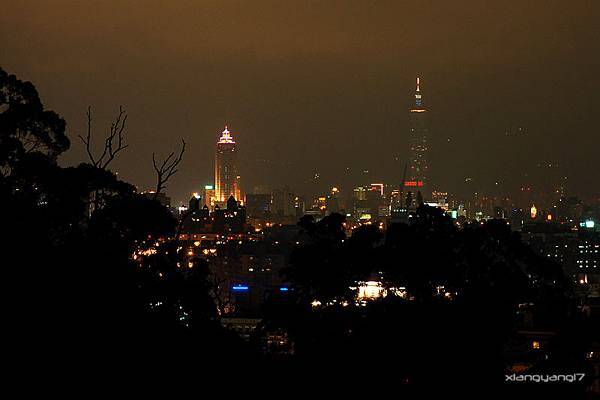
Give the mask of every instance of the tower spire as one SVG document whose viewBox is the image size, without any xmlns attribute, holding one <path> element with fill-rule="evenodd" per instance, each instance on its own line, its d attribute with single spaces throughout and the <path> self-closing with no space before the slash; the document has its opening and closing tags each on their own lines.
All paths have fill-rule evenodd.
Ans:
<svg viewBox="0 0 600 400">
<path fill-rule="evenodd" d="M 229 132 L 228 127 L 229 126 L 225 125 L 225 129 L 222 132 L 222 134 L 220 138 L 219 139 L 218 143 L 235 143 L 230 131 Z"/>
<path fill-rule="evenodd" d="M 415 102 L 416 107 L 421 107 L 422 105 L 422 97 L 420 87 L 420 79 L 418 76 L 416 79 Z"/>
</svg>

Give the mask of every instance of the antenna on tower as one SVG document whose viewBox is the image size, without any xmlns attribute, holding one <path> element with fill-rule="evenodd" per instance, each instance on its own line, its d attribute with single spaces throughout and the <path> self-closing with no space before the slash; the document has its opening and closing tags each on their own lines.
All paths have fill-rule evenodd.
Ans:
<svg viewBox="0 0 600 400">
<path fill-rule="evenodd" d="M 422 96 L 420 92 L 420 77 L 417 77 L 416 80 L 415 102 L 416 107 L 421 107 L 422 105 Z"/>
</svg>

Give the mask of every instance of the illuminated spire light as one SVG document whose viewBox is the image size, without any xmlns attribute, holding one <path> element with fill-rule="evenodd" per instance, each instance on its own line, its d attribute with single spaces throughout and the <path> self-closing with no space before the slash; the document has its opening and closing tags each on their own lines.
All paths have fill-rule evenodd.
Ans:
<svg viewBox="0 0 600 400">
<path fill-rule="evenodd" d="M 222 132 L 222 134 L 220 138 L 219 139 L 218 143 L 235 143 L 232 136 L 231 137 L 231 133 L 228 129 L 228 127 L 229 126 L 225 125 L 225 129 Z"/>
<path fill-rule="evenodd" d="M 420 92 L 420 78 L 418 77 L 416 78 L 416 82 L 415 101 L 416 107 L 421 107 L 422 105 L 422 96 Z"/>
</svg>

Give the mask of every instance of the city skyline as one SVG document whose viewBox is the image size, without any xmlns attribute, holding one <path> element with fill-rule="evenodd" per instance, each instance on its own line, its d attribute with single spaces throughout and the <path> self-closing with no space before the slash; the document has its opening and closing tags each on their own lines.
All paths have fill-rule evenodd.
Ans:
<svg viewBox="0 0 600 400">
<path fill-rule="evenodd" d="M 600 394 L 600 192 L 597 175 L 600 138 L 600 2 L 401 1 L 149 0 L 34 0 L 3 5 L 0 20 L 0 191 L 7 298 L 9 365 L 53 365 L 25 378 L 84 375 L 93 380 L 107 364 L 139 389 L 158 381 L 176 384 L 213 382 L 205 371 L 217 373 L 237 388 L 249 382 L 267 389 L 277 383 L 355 392 L 361 382 L 373 395 L 425 392 L 434 387 L 443 395 L 491 392 L 504 397 L 590 399 Z"/>
<path fill-rule="evenodd" d="M 595 167 L 598 127 L 595 111 L 600 105 L 600 89 L 595 74 L 599 61 L 596 23 L 600 6 L 578 3 L 568 8 L 549 6 L 545 2 L 507 3 L 491 7 L 475 2 L 427 5 L 385 4 L 374 6 L 350 2 L 339 8 L 335 2 L 310 7 L 299 5 L 291 10 L 266 1 L 259 7 L 241 5 L 148 4 L 144 9 L 125 4 L 120 17 L 110 19 L 115 7 L 109 2 L 95 4 L 93 13 L 76 2 L 9 4 L 0 18 L 0 43 L 4 50 L 4 68 L 36 83 L 47 106 L 64 115 L 74 150 L 61 158 L 62 165 L 75 165 L 85 160 L 85 150 L 75 139 L 85 128 L 85 114 L 88 104 L 94 109 L 97 130 L 107 126 L 121 103 L 128 112 L 128 149 L 112 168 L 143 191 L 152 187 L 151 153 L 176 147 L 180 136 L 188 142 L 188 153 L 176 178 L 169 184 L 168 193 L 177 203 L 212 180 L 214 133 L 226 122 L 240 129 L 244 156 L 241 162 L 246 188 L 267 184 L 277 188 L 287 182 L 300 192 L 323 192 L 334 185 L 347 192 L 353 185 L 378 181 L 399 183 L 408 154 L 408 118 L 404 110 L 411 106 L 414 76 L 425 79 L 431 116 L 430 170 L 434 188 L 464 195 L 476 190 L 490 194 L 511 192 L 523 184 L 550 190 L 566 175 L 568 192 L 590 199 L 598 196 L 592 171 Z M 61 18 L 60 28 L 48 30 L 49 23 Z M 27 39 L 28 51 L 16 45 Z M 156 28 L 162 33 L 158 39 L 152 33 Z M 80 63 L 68 62 L 74 56 Z M 362 180 L 365 169 L 370 176 Z M 318 172 L 320 180 L 311 180 Z"/>
</svg>

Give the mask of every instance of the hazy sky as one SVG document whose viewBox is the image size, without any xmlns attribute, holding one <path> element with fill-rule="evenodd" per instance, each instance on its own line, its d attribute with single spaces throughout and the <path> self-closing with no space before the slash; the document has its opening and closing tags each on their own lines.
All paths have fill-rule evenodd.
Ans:
<svg viewBox="0 0 600 400">
<path fill-rule="evenodd" d="M 600 95 L 600 2 L 596 1 L 328 1 L 42 1 L 6 1 L 0 14 L 0 66 L 35 84 L 46 106 L 64 116 L 73 147 L 61 160 L 68 166 L 85 160 L 84 150 L 76 135 L 84 130 L 86 106 L 93 106 L 96 132 L 104 133 L 120 103 L 129 111 L 128 148 L 114 165 L 120 176 L 146 190 L 154 184 L 151 155 L 154 150 L 163 155 L 176 148 L 183 136 L 189 145 L 182 168 L 167 190 L 177 203 L 213 179 L 214 142 L 227 122 L 239 141 L 243 189 L 250 192 L 255 185 L 277 186 L 287 181 L 296 191 L 323 190 L 333 184 L 350 191 L 349 183 L 400 182 L 407 153 L 407 124 L 416 75 L 421 76 L 425 102 L 431 112 L 431 176 L 437 188 L 460 193 L 474 189 L 494 193 L 526 183 L 538 187 L 550 187 L 567 175 L 570 191 L 586 195 L 599 195 Z M 472 177 L 472 187 L 464 186 L 466 177 Z M 317 171 L 322 176 L 318 181 L 310 180 Z"/>
</svg>

